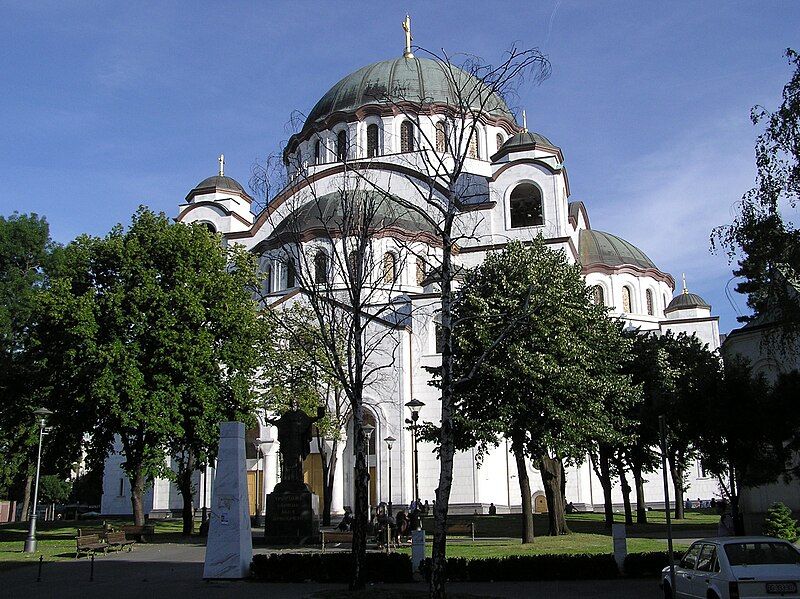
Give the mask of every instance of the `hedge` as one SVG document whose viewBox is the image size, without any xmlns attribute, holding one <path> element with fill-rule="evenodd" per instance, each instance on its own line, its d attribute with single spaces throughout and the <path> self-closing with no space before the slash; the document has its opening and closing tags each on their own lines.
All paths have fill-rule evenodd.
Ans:
<svg viewBox="0 0 800 599">
<path fill-rule="evenodd" d="M 613 579 L 619 576 L 617 565 L 612 555 L 606 554 L 555 554 L 553 555 L 521 555 L 492 558 L 467 559 L 463 558 L 448 558 L 446 564 L 446 575 L 449 581 L 470 581 L 474 582 L 503 581 L 567 580 L 590 579 Z M 421 566 L 421 570 L 427 581 L 430 576 L 430 559 L 425 559 Z"/>
<path fill-rule="evenodd" d="M 660 576 L 662 569 L 669 565 L 669 551 L 660 551 L 658 552 L 630 553 L 626 556 L 623 567 L 625 576 L 635 578 Z M 675 557 L 676 563 L 680 558 L 680 554 L 675 552 Z"/>
<path fill-rule="evenodd" d="M 353 566 L 351 553 L 288 553 L 276 554 L 255 554 L 251 566 L 251 574 L 255 579 L 266 582 L 297 582 L 310 581 L 315 582 L 346 583 L 350 581 Z M 365 567 L 366 582 L 401 583 L 413 581 L 411 559 L 409 555 L 396 553 L 387 554 L 381 553 L 367 553 Z"/>
</svg>

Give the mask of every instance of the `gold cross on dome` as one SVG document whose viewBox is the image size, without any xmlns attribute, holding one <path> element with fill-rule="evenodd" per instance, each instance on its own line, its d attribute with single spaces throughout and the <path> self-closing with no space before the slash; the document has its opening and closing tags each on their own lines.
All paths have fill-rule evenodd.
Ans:
<svg viewBox="0 0 800 599">
<path fill-rule="evenodd" d="M 224 176 L 224 166 L 225 162 L 224 158 L 224 154 L 220 154 L 219 159 L 218 157 L 219 167 L 219 176 Z"/>
<path fill-rule="evenodd" d="M 411 33 L 411 23 L 409 15 L 407 14 L 405 19 L 402 23 L 403 30 L 405 31 L 405 50 L 403 56 L 406 58 L 413 58 L 414 56 L 411 50 L 411 43 L 413 39 Z"/>
</svg>

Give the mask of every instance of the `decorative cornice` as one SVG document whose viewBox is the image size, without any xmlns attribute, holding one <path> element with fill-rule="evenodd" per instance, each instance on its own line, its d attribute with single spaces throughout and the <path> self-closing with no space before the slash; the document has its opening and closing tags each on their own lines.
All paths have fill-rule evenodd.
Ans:
<svg viewBox="0 0 800 599">
<path fill-rule="evenodd" d="M 565 167 L 555 168 L 545 161 L 537 158 L 520 158 L 522 159 L 513 160 L 503 164 L 493 174 L 490 180 L 492 181 L 496 181 L 500 175 L 508 169 L 523 164 L 529 164 L 543 167 L 552 174 L 558 174 L 563 173 L 564 176 L 567 198 L 570 194 L 570 187 L 568 175 Z M 493 159 L 493 165 L 495 162 Z"/>
<path fill-rule="evenodd" d="M 459 253 L 469 253 L 484 252 L 502 250 L 507 246 L 509 242 L 502 242 L 500 243 L 461 247 Z M 574 258 L 577 259 L 578 254 L 571 237 L 557 237 L 553 238 L 545 239 L 545 244 L 550 245 L 556 245 L 565 243 L 569 246 Z M 533 241 L 521 241 L 522 246 L 527 246 L 532 245 Z"/>
<path fill-rule="evenodd" d="M 582 272 L 584 275 L 592 273 L 598 273 L 610 275 L 613 274 L 630 274 L 634 276 L 648 276 L 665 283 L 674 291 L 675 287 L 675 282 L 672 276 L 657 269 L 649 268 L 646 269 L 631 265 L 622 265 L 614 266 L 603 264 L 593 264 L 588 266 L 582 267 Z"/>
<path fill-rule="evenodd" d="M 435 103 L 420 105 L 413 102 L 386 102 L 368 104 L 360 107 L 354 111 L 337 111 L 327 116 L 324 120 L 313 123 L 306 123 L 301 131 L 291 136 L 283 152 L 284 157 L 296 150 L 299 144 L 312 138 L 315 134 L 331 129 L 340 123 L 350 123 L 364 120 L 367 116 L 394 117 L 412 114 L 417 117 L 441 114 L 455 118 L 460 118 L 452 106 L 445 103 Z M 482 114 L 479 120 L 481 124 L 501 127 L 510 135 L 520 130 L 517 124 L 504 117 L 496 117 L 486 114 Z"/>
<path fill-rule="evenodd" d="M 235 195 L 245 200 L 249 205 L 254 199 L 245 192 L 226 188 L 218 188 L 210 185 L 209 187 L 197 188 L 192 189 L 187 195 L 185 199 L 187 202 L 196 196 L 216 193 L 219 190 L 223 191 L 228 194 Z"/>
<path fill-rule="evenodd" d="M 321 238 L 326 239 L 341 239 L 341 231 L 327 229 L 323 227 L 317 227 L 301 232 L 286 232 L 276 237 L 270 237 L 260 242 L 253 247 L 251 252 L 256 254 L 275 249 L 287 244 L 305 243 L 312 240 Z M 423 242 L 436 247 L 441 247 L 441 239 L 427 232 L 418 232 L 414 233 L 398 227 L 390 226 L 377 230 L 370 234 L 370 238 L 378 238 L 389 237 L 402 240 L 408 243 L 415 242 Z"/>
<path fill-rule="evenodd" d="M 660 320 L 659 323 L 660 324 L 666 325 L 678 323 L 690 323 L 712 321 L 719 321 L 719 316 L 709 316 L 707 317 L 697 317 L 681 319 L 668 319 Z"/>
<path fill-rule="evenodd" d="M 219 203 L 207 200 L 203 200 L 191 204 L 184 209 L 175 219 L 177 221 L 181 223 L 186 214 L 187 214 L 196 208 L 204 207 L 208 207 L 219 210 L 226 216 L 235 218 L 250 228 L 253 223 L 249 222 L 237 213 L 232 211 L 224 206 L 220 205 Z M 231 233 L 225 236 L 230 237 Z"/>
</svg>

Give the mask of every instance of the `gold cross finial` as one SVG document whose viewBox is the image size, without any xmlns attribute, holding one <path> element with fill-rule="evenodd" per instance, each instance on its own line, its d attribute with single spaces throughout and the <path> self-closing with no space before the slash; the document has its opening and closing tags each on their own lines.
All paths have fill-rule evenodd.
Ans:
<svg viewBox="0 0 800 599">
<path fill-rule="evenodd" d="M 413 39 L 411 33 L 411 23 L 409 15 L 407 14 L 405 19 L 402 24 L 403 29 L 405 33 L 405 49 L 403 54 L 404 58 L 415 58 L 411 50 L 411 43 Z"/>
<path fill-rule="evenodd" d="M 682 275 L 683 294 L 688 294 L 688 291 L 686 283 L 686 277 L 684 272 Z"/>
<path fill-rule="evenodd" d="M 527 132 L 527 121 L 526 112 L 523 108 L 522 114 L 523 124 L 523 131 Z"/>
<path fill-rule="evenodd" d="M 224 166 L 225 162 L 224 158 L 224 154 L 220 154 L 219 159 L 218 157 L 219 167 L 219 176 L 224 176 Z"/>
</svg>

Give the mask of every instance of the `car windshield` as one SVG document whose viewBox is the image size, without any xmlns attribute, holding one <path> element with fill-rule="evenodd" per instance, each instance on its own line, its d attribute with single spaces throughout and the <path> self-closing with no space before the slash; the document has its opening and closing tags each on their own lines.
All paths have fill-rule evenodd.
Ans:
<svg viewBox="0 0 800 599">
<path fill-rule="evenodd" d="M 730 566 L 747 565 L 786 564 L 800 564 L 800 553 L 786 542 L 765 542 L 747 542 L 726 544 L 724 547 Z"/>
</svg>

